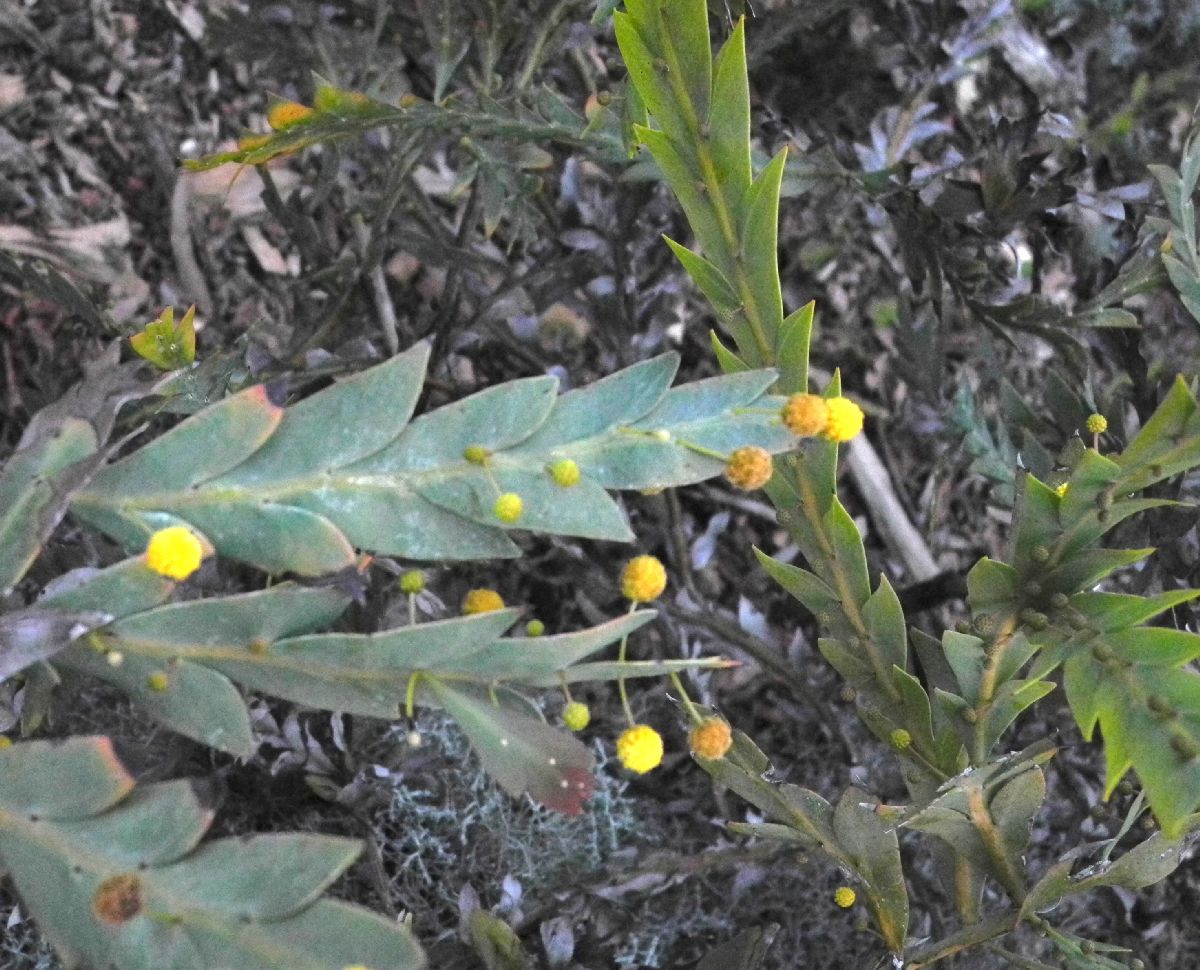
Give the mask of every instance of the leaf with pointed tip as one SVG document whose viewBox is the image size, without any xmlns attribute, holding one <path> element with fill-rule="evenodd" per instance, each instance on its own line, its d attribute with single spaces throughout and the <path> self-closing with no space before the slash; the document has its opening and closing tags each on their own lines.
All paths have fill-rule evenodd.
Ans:
<svg viewBox="0 0 1200 970">
<path fill-rule="evenodd" d="M 287 408 L 273 436 L 228 478 L 241 484 L 282 482 L 320 470 L 338 468 L 370 456 L 392 442 L 408 426 L 422 388 L 430 351 L 430 343 L 422 341 L 407 351 L 379 365 L 357 373 Z"/>
<path fill-rule="evenodd" d="M 735 353 L 723 344 L 715 331 L 710 331 L 710 342 L 722 373 L 729 374 L 739 373 L 750 370 L 750 366 Z"/>
<path fill-rule="evenodd" d="M 869 659 L 861 649 L 853 650 L 841 641 L 831 638 L 819 638 L 818 648 L 822 655 L 849 684 L 858 690 L 874 692 L 879 689 L 874 670 Z"/>
<path fill-rule="evenodd" d="M 1124 629 L 1143 623 L 1166 611 L 1200 596 L 1200 590 L 1185 590 L 1168 591 L 1154 596 L 1146 597 L 1126 594 L 1089 592 L 1077 594 L 1071 598 L 1071 605 L 1090 621 L 1090 625 L 1105 633 Z"/>
<path fill-rule="evenodd" d="M 141 557 L 124 560 L 103 569 L 80 568 L 58 577 L 37 602 L 36 608 L 103 611 L 116 619 L 153 608 L 165 602 L 175 589 L 176 584 L 168 578 L 148 568 Z"/>
<path fill-rule="evenodd" d="M 686 91 L 685 99 L 690 103 L 690 110 L 683 113 L 699 120 L 709 116 L 709 103 L 712 92 L 712 58 L 708 26 L 708 10 L 706 0 L 674 0 L 670 3 L 656 4 L 655 8 L 659 15 L 659 38 L 668 54 L 669 71 L 673 74 L 678 71 Z"/>
<path fill-rule="evenodd" d="M 840 609 L 840 601 L 836 593 L 824 581 L 808 570 L 774 559 L 755 546 L 754 551 L 759 563 L 767 574 L 816 616 L 821 617 L 825 613 L 831 613 Z"/>
<path fill-rule="evenodd" d="M 421 679 L 421 689 L 428 692 L 462 727 L 488 774 L 495 778 L 505 790 L 514 795 L 528 794 L 538 803 L 569 815 L 581 814 L 596 785 L 592 772 L 594 764 L 590 751 L 577 739 L 551 727 L 538 718 L 491 701 L 486 694 L 466 687 L 459 689 L 431 675 Z"/>
<path fill-rule="evenodd" d="M 1073 880 L 1070 890 L 1072 894 L 1091 890 L 1101 886 L 1117 886 L 1136 891 L 1149 887 L 1167 877 L 1179 866 L 1188 844 L 1184 841 L 1168 839 L 1162 832 L 1156 832 L 1147 839 L 1127 851 L 1110 865 L 1095 874 Z"/>
<path fill-rule="evenodd" d="M 780 372 L 779 392 L 783 394 L 803 393 L 808 391 L 808 377 L 809 355 L 816 301 L 810 301 L 787 316 L 781 324 L 777 341 L 775 362 Z"/>
<path fill-rule="evenodd" d="M 872 596 L 864 544 L 857 526 L 839 499 L 835 497 L 826 516 L 826 528 L 833 545 L 834 555 L 849 586 L 849 593 L 861 608 Z"/>
<path fill-rule="evenodd" d="M 1014 516 L 1015 528 L 1012 545 L 1012 559 L 1020 573 L 1023 564 L 1031 563 L 1033 550 L 1038 547 L 1050 547 L 1061 531 L 1059 515 L 1060 496 L 1030 473 L 1018 478 L 1018 493 Z"/>
<path fill-rule="evenodd" d="M 768 334 L 772 336 L 779 334 L 783 320 L 783 305 L 778 265 L 777 246 L 779 193 L 787 156 L 787 147 L 779 151 L 748 189 L 743 206 L 743 222 L 741 227 L 740 254 L 744 262 L 748 286 L 760 304 L 759 308 Z"/>
<path fill-rule="evenodd" d="M 105 856 L 118 866 L 129 869 L 164 865 L 178 860 L 193 850 L 210 826 L 214 816 L 213 808 L 203 803 L 196 787 L 190 780 L 182 779 L 138 787 L 122 800 L 118 811 L 110 811 L 85 819 L 59 821 L 58 828 L 65 838 L 79 847 Z"/>
<path fill-rule="evenodd" d="M 702 256 L 692 251 L 664 235 L 664 240 L 692 279 L 720 316 L 726 317 L 741 310 L 742 302 L 725 276 L 718 268 Z"/>
<path fill-rule="evenodd" d="M 702 657 L 688 660 L 670 660 L 593 662 L 576 664 L 555 675 L 534 675 L 521 678 L 521 683 L 531 687 L 553 687 L 563 683 L 594 682 L 655 677 L 661 677 L 690 670 L 725 670 L 738 666 L 738 662 L 719 657 Z"/>
<path fill-rule="evenodd" d="M 899 666 L 891 667 L 893 683 L 898 691 L 899 703 L 903 716 L 902 723 L 912 730 L 912 741 L 920 751 L 933 751 L 934 744 L 932 711 L 928 695 L 919 680 Z"/>
<path fill-rule="evenodd" d="M 461 658 L 455 663 L 447 663 L 440 659 L 434 669 L 439 673 L 457 672 L 484 680 L 514 680 L 528 683 L 540 681 L 564 671 L 573 664 L 639 629 L 656 616 L 654 610 L 640 610 L 579 632 L 514 639 L 500 639 L 489 645 L 487 649 Z"/>
<path fill-rule="evenodd" d="M 959 689 L 963 697 L 973 706 L 978 704 L 980 699 L 980 689 L 985 658 L 983 640 L 975 636 L 948 630 L 943 633 L 942 643 L 943 653 L 952 670 Z"/>
<path fill-rule="evenodd" d="M 13 454 L 0 470 L 0 591 L 7 590 L 18 581 L 33 562 L 45 537 L 59 520 L 60 512 L 56 514 L 56 494 L 60 489 L 60 473 L 94 453 L 99 445 L 95 429 L 83 418 L 66 418 L 60 425 L 57 433 Z"/>
<path fill-rule="evenodd" d="M 1044 573 L 1044 586 L 1048 589 L 1064 591 L 1070 593 L 1090 588 L 1115 570 L 1139 561 L 1154 552 L 1154 548 L 1136 549 L 1099 549 L 1093 548 L 1077 553 L 1057 567 Z"/>
<path fill-rule="evenodd" d="M 173 729 L 202 742 L 243 757 L 254 750 L 247 711 L 241 696 L 222 669 L 222 660 L 254 655 L 276 639 L 329 623 L 345 608 L 346 598 L 333 590 L 307 590 L 284 583 L 264 592 L 173 604 L 125 616 L 106 628 L 96 646 L 76 644 L 59 654 L 56 663 L 91 675 L 118 686 L 147 711 Z"/>
<path fill-rule="evenodd" d="M 117 759 L 110 738 L 78 736 L 59 741 L 36 741 L 22 742 L 0 751 L 0 808 L 23 815 L 54 819 L 69 819 L 99 813 L 117 803 L 133 789 L 134 781 Z"/>
<path fill-rule="evenodd" d="M 905 616 L 899 599 L 886 576 L 881 574 L 879 585 L 863 605 L 862 614 L 868 630 L 886 665 L 893 665 L 903 671 L 907 669 L 908 658 Z"/>
<path fill-rule="evenodd" d="M 31 742 L 19 744 L 0 754 L 0 860 L 32 916 L 69 966 L 81 963 L 146 970 L 169 966 L 181 970 L 233 965 L 242 970 L 342 970 L 348 960 L 370 960 L 374 965 L 417 970 L 425 965 L 420 951 L 404 928 L 346 903 L 314 900 L 356 857 L 359 845 L 349 840 L 299 833 L 218 840 L 194 849 L 213 817 L 188 782 L 169 782 L 133 790 L 133 781 L 114 757 L 107 738 L 75 738 L 63 743 Z"/>
<path fill-rule="evenodd" d="M 1163 831 L 1171 838 L 1181 835 L 1200 802 L 1200 676 L 1184 665 L 1200 653 L 1200 637 L 1187 632 L 1153 627 L 1136 627 L 1100 634 L 1091 644 L 1071 650 L 1063 666 L 1063 686 L 1081 732 L 1089 738 L 1098 723 L 1103 733 L 1106 761 L 1106 797 L 1111 794 L 1127 770 L 1135 769 Z"/>
<path fill-rule="evenodd" d="M 638 141 L 647 147 L 683 209 L 701 250 L 707 259 L 724 272 L 731 271 L 732 259 L 719 221 L 706 194 L 706 188 L 694 163 L 667 132 L 637 125 L 634 130 Z M 748 326 L 742 325 L 742 329 L 734 333 L 740 349 L 747 350 L 742 338 L 750 333 Z M 735 321 L 730 319 L 731 330 Z"/>
<path fill-rule="evenodd" d="M 124 459 L 109 467 L 95 477 L 86 494 L 119 494 L 128 496 L 153 497 L 188 489 L 223 473 L 244 461 L 268 440 L 282 419 L 284 410 L 269 401 L 264 385 L 256 385 L 201 411 Z M 76 504 L 86 506 L 88 499 L 84 497 Z"/>
<path fill-rule="evenodd" d="M 983 557 L 972 567 L 967 576 L 968 594 L 973 612 L 978 613 L 1000 607 L 1012 607 L 1018 602 L 1017 591 L 1017 572 L 1013 567 L 1005 563 Z"/>
<path fill-rule="evenodd" d="M 751 120 L 745 42 L 745 19 L 740 17 L 732 32 L 715 57 L 713 72 L 712 108 L 708 119 L 709 140 L 713 162 L 729 207 L 736 217 L 752 178 L 750 150 L 751 140 Z"/>
<path fill-rule="evenodd" d="M 682 132 L 687 130 L 680 111 L 667 85 L 661 84 L 655 63 L 661 60 L 661 52 L 658 45 L 653 42 L 658 38 L 649 36 L 640 27 L 629 9 L 615 12 L 613 19 L 616 40 L 631 80 L 647 110 L 663 127 L 675 132 Z"/>
<path fill-rule="evenodd" d="M 833 829 L 838 841 L 850 855 L 866 885 L 866 896 L 885 944 L 894 953 L 902 953 L 909 920 L 909 905 L 900 856 L 896 827 L 874 811 L 871 797 L 861 789 L 849 787 L 837 804 L 833 819 Z"/>
<path fill-rule="evenodd" d="M 1177 377 L 1167 395 L 1131 442 L 1115 460 L 1122 470 L 1122 487 L 1130 491 L 1138 491 L 1157 481 L 1194 467 L 1200 462 L 1200 408 L 1183 377 Z"/>
<path fill-rule="evenodd" d="M 256 749 L 245 704 L 240 693 L 228 678 L 214 669 L 175 657 L 142 655 L 121 641 L 119 663 L 110 662 L 111 654 L 99 653 L 90 646 L 76 645 L 62 652 L 56 659 L 57 665 L 90 675 L 118 687 L 151 716 L 180 734 L 239 757 L 249 757 Z"/>
<path fill-rule="evenodd" d="M 995 743 L 1020 714 L 1055 689 L 1055 684 L 1044 680 L 1028 679 L 1010 679 L 1001 684 L 989 704 L 982 731 L 984 738 L 989 746 Z"/>
<path fill-rule="evenodd" d="M 584 387 L 566 392 L 555 401 L 554 409 L 538 429 L 513 450 L 516 454 L 541 456 L 554 453 L 555 449 L 607 433 L 613 428 L 635 422 L 653 410 L 668 392 L 679 367 L 679 357 L 675 354 L 664 354 L 642 361 Z"/>
<path fill-rule="evenodd" d="M 1004 784 L 990 800 L 989 810 L 1000 832 L 1004 850 L 1015 870 L 1020 868 L 1022 854 L 1029 843 L 1033 822 L 1045 799 L 1046 783 L 1044 772 L 1036 766 L 1030 770 L 1022 773 Z"/>
</svg>

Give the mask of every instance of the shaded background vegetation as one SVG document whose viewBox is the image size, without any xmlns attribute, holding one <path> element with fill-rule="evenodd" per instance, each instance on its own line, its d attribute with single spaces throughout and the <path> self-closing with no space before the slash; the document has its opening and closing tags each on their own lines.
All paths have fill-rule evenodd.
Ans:
<svg viewBox="0 0 1200 970">
<path fill-rule="evenodd" d="M 0 454 L 12 449 L 29 414 L 60 396 L 104 343 L 135 332 L 164 305 L 201 305 L 201 360 L 183 410 L 256 378 L 286 380 L 298 388 L 424 338 L 435 342 L 429 401 L 436 404 L 506 378 L 551 371 L 571 387 L 668 348 L 682 353 L 686 378 L 713 373 L 707 311 L 658 237 L 684 233 L 682 217 L 645 160 L 625 160 L 618 127 L 623 70 L 607 25 L 589 25 L 595 6 L 583 0 L 344 0 L 337 2 L 0 0 Z M 1146 164 L 1176 163 L 1197 96 L 1200 3 L 1162 0 L 1030 0 L 1011 2 L 763 0 L 747 23 L 758 141 L 764 155 L 791 144 L 780 252 L 788 308 L 817 299 L 816 372 L 841 367 L 846 389 L 869 409 L 868 437 L 940 573 L 913 576 L 902 551 L 881 537 L 869 480 L 844 486 L 873 560 L 901 588 L 914 623 L 936 631 L 961 617 L 962 575 L 978 556 L 1002 549 L 1017 462 L 1046 473 L 1093 408 L 1108 415 L 1114 448 L 1175 373 L 1197 371 L 1197 326 L 1166 283 L 1157 257 L 1162 204 Z M 92 689 L 57 712 L 55 732 L 114 731 L 151 776 L 212 775 L 225 788 L 225 831 L 307 828 L 368 838 L 372 851 L 342 891 L 382 911 L 410 913 L 438 968 L 477 966 L 457 934 L 459 911 L 475 899 L 513 921 L 539 960 L 573 942 L 573 965 L 587 967 L 685 967 L 740 926 L 780 924 L 770 967 L 871 966 L 879 947 L 830 901 L 838 876 L 824 865 L 724 835 L 718 821 L 745 815 L 683 757 L 683 732 L 669 728 L 666 766 L 643 781 L 610 778 L 583 821 L 554 819 L 504 797 L 477 773 L 460 737 L 433 720 L 416 748 L 399 729 L 258 703 L 263 753 L 245 767 L 151 728 L 115 696 Z M 643 547 L 667 561 L 673 579 L 663 619 L 635 648 L 649 656 L 723 650 L 745 666 L 694 686 L 772 754 L 784 778 L 831 795 L 853 781 L 896 800 L 904 794 L 895 768 L 861 729 L 815 649 L 814 624 L 750 565 L 750 544 L 787 556 L 768 506 L 718 486 L 632 500 L 627 507 Z M 253 171 L 183 174 L 178 159 L 219 149 L 247 130 L 261 131 L 270 97 L 311 99 L 313 74 L 393 103 L 408 94 L 463 109 L 463 120 L 413 132 L 381 129 Z M 421 606 L 430 616 L 455 607 L 467 587 L 487 582 L 558 630 L 619 610 L 615 577 L 626 548 L 529 537 L 519 563 L 438 571 Z M 1078 933 L 1127 945 L 1151 966 L 1188 967 L 1200 959 L 1200 877 L 1193 862 L 1139 898 L 1108 891 L 1055 918 Z M 1077 841 L 1115 831 L 1120 805 L 1101 804 L 1101 760 L 1053 696 L 1019 729 L 1018 743 L 1061 732 L 1062 750 L 1033 843 L 1050 858 Z M 1200 583 L 1196 513 L 1185 508 L 1126 527 L 1163 553 L 1126 581 L 1139 591 Z M 0 967 L 22 970 L 55 964 L 0 888 Z M 94 537 L 66 528 L 21 593 L 105 553 Z M 368 630 L 402 606 L 386 561 L 365 578 L 353 622 Z M 950 913 L 934 872 L 913 868 L 918 933 L 938 934 Z M 598 746 L 620 730 L 616 698 L 602 688 L 591 697 Z M 637 695 L 637 712 L 664 727 L 676 719 L 663 690 Z M 587 115 L 604 123 L 586 140 L 564 136 Z M 739 11 L 714 2 L 712 25 L 719 34 Z M 236 589 L 246 574 L 224 566 L 215 588 Z M 0 730 L 14 700 L 0 689 Z"/>
</svg>

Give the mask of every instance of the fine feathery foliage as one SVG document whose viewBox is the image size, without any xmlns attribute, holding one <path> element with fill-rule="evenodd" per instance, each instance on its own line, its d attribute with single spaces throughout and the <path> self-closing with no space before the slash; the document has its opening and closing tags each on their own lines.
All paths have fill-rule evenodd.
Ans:
<svg viewBox="0 0 1200 970">
<path fill-rule="evenodd" d="M 203 788 L 183 780 L 137 786 L 106 738 L 76 737 L 63 742 L 29 741 L 0 751 L 0 860 L 33 917 L 69 967 L 82 965 L 185 970 L 232 966 L 244 970 L 338 970 L 353 965 L 418 970 L 427 963 L 405 926 L 364 909 L 320 896 L 355 860 L 361 847 L 353 840 L 301 833 L 225 838 L 199 844 L 215 815 Z"/>
</svg>

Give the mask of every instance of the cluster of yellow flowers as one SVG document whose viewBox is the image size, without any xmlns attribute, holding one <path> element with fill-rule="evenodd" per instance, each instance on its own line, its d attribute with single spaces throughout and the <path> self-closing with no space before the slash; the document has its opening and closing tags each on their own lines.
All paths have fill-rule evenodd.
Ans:
<svg viewBox="0 0 1200 970">
<path fill-rule="evenodd" d="M 863 411 L 854 401 L 841 396 L 827 398 L 807 393 L 797 393 L 789 397 L 780 413 L 780 418 L 785 426 L 796 435 L 803 437 L 821 436 L 831 441 L 841 443 L 849 441 L 862 431 L 864 420 Z M 764 487 L 773 475 L 773 458 L 769 452 L 759 446 L 747 446 L 734 450 L 726 459 L 725 478 L 738 489 L 751 491 Z"/>
<path fill-rule="evenodd" d="M 639 774 L 645 774 L 661 764 L 665 750 L 662 735 L 650 725 L 636 722 L 629 714 L 629 726 L 617 738 L 616 751 L 618 759 L 627 770 Z M 661 596 L 667 585 L 667 573 L 662 562 L 652 555 L 639 555 L 627 562 L 620 576 L 621 594 L 634 604 L 650 602 Z M 727 753 L 732 745 L 732 730 L 726 721 L 716 717 L 697 718 L 697 723 L 689 737 L 690 748 L 696 756 L 709 759 L 719 759 Z M 462 603 L 462 612 L 469 615 L 506 608 L 500 592 L 489 588 L 475 588 L 468 591 Z M 566 699 L 561 716 L 563 725 L 573 732 L 583 731 L 591 723 L 590 710 L 586 704 L 573 698 L 564 684 Z M 534 619 L 526 628 L 531 637 L 544 633 L 544 624 Z M 623 703 L 625 699 L 622 683 L 621 687 Z"/>
<path fill-rule="evenodd" d="M 790 395 L 781 412 L 781 418 L 785 426 L 794 433 L 803 437 L 822 436 L 833 442 L 843 443 L 852 439 L 862 431 L 864 420 L 863 410 L 853 400 L 840 396 L 825 398 L 807 392 Z"/>
</svg>

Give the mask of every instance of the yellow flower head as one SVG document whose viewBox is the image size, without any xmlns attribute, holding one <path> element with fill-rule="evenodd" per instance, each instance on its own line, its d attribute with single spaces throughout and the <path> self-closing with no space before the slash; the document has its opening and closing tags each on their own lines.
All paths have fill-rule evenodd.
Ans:
<svg viewBox="0 0 1200 970">
<path fill-rule="evenodd" d="M 1063 482 L 1054 489 L 1055 493 L 1060 497 L 1064 497 L 1068 489 L 1068 482 Z"/>
<path fill-rule="evenodd" d="M 526 625 L 526 634 L 530 637 L 541 637 L 545 632 L 545 625 L 543 621 L 535 618 L 530 620 Z"/>
<path fill-rule="evenodd" d="M 698 756 L 712 760 L 722 758 L 732 746 L 732 732 L 729 724 L 722 718 L 707 718 L 690 732 L 689 741 L 692 752 Z"/>
<path fill-rule="evenodd" d="M 841 886 L 835 891 L 834 900 L 837 906 L 844 909 L 849 908 L 856 902 L 857 896 L 853 888 L 846 886 Z"/>
<path fill-rule="evenodd" d="M 548 468 L 549 473 L 556 484 L 564 488 L 576 486 L 581 479 L 581 472 L 577 463 L 573 459 L 565 458 L 552 463 Z"/>
<path fill-rule="evenodd" d="M 862 431 L 864 420 L 864 415 L 860 407 L 848 398 L 836 397 L 827 400 L 828 415 L 824 433 L 825 437 L 835 442 L 847 442 Z"/>
<path fill-rule="evenodd" d="M 425 589 L 425 579 L 423 573 L 419 570 L 409 570 L 402 574 L 399 582 L 399 586 L 402 592 L 406 594 L 417 594 L 421 592 Z"/>
<path fill-rule="evenodd" d="M 284 130 L 309 119 L 313 114 L 313 109 L 299 103 L 287 101 L 277 103 L 270 108 L 267 115 L 267 121 L 271 128 L 277 131 Z"/>
<path fill-rule="evenodd" d="M 467 461 L 473 464 L 482 465 L 486 464 L 492 453 L 485 447 L 481 445 L 470 445 L 465 448 L 463 452 L 463 458 Z"/>
<path fill-rule="evenodd" d="M 184 580 L 198 569 L 204 556 L 204 547 L 194 533 L 185 526 L 172 526 L 156 531 L 150 538 L 145 554 L 145 564 L 154 572 L 177 581 Z"/>
<path fill-rule="evenodd" d="M 826 401 L 818 395 L 803 393 L 798 393 L 790 396 L 781 412 L 781 418 L 785 426 L 795 434 L 806 437 L 818 435 L 825 430 L 828 420 L 828 406 Z"/>
<path fill-rule="evenodd" d="M 897 750 L 904 750 L 910 747 L 912 743 L 912 737 L 909 731 L 903 728 L 897 728 L 890 732 L 889 738 L 890 744 Z"/>
<path fill-rule="evenodd" d="M 769 481 L 773 473 L 773 460 L 771 454 L 764 449 L 756 446 L 746 446 L 736 450 L 731 454 L 726 466 L 725 475 L 732 485 L 742 490 L 751 491 L 761 488 Z"/>
<path fill-rule="evenodd" d="M 0 735 L 0 750 L 4 750 L 13 746 L 13 741 L 7 735 Z"/>
<path fill-rule="evenodd" d="M 519 520 L 523 512 L 523 501 L 519 494 L 508 492 L 500 495 L 495 501 L 493 508 L 493 512 L 497 519 L 506 524 L 513 524 Z"/>
<path fill-rule="evenodd" d="M 147 676 L 147 685 L 151 691 L 162 692 L 166 691 L 170 683 L 168 675 L 165 671 L 158 670 L 153 672 Z"/>
<path fill-rule="evenodd" d="M 1105 433 L 1108 427 L 1108 423 L 1105 417 L 1098 413 L 1092 413 L 1086 420 L 1086 427 L 1089 433 L 1096 434 L 1100 434 Z"/>
<path fill-rule="evenodd" d="M 617 743 L 617 754 L 620 761 L 626 769 L 638 774 L 644 774 L 661 764 L 664 751 L 662 738 L 657 731 L 648 725 L 639 724 L 626 729 L 619 737 Z"/>
<path fill-rule="evenodd" d="M 497 591 L 487 588 L 478 588 L 469 590 L 464 598 L 462 606 L 463 613 L 469 615 L 505 609 L 505 603 Z"/>
<path fill-rule="evenodd" d="M 647 602 L 658 598 L 665 590 L 667 579 L 665 568 L 660 560 L 650 555 L 640 555 L 629 561 L 625 566 L 621 575 L 621 591 L 626 598 L 636 602 Z"/>
<path fill-rule="evenodd" d="M 577 732 L 586 728 L 590 721 L 590 711 L 586 704 L 576 701 L 571 701 L 563 708 L 562 717 L 564 725 L 573 732 Z"/>
</svg>

